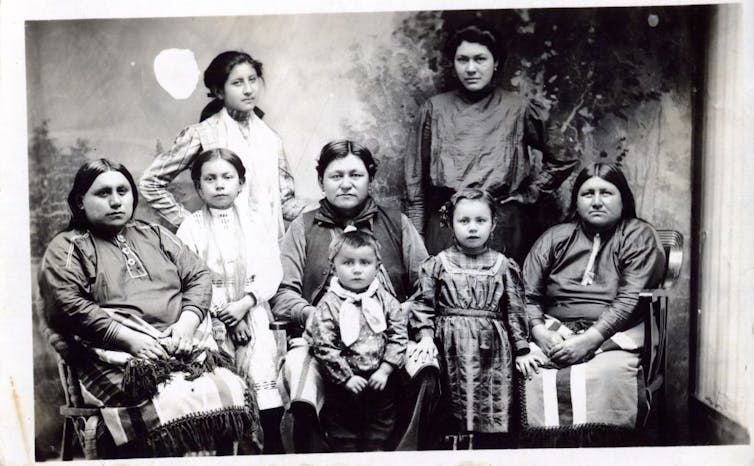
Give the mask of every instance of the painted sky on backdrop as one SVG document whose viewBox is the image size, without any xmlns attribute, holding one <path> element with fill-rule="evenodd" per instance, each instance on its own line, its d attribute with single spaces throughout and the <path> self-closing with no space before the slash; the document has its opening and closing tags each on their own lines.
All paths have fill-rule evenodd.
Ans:
<svg viewBox="0 0 754 466">
<path fill-rule="evenodd" d="M 368 119 L 355 95 L 355 84 L 344 78 L 354 65 L 350 46 L 358 41 L 365 54 L 372 47 L 389 42 L 391 32 L 402 13 L 336 14 L 140 19 L 81 20 L 27 23 L 28 122 L 30 129 L 48 118 L 51 135 L 60 147 L 70 146 L 79 138 L 86 138 L 96 149 L 96 155 L 110 157 L 125 162 L 138 176 L 153 157 L 157 140 L 167 148 L 183 126 L 198 121 L 199 113 L 208 100 L 202 80 L 185 99 L 176 99 L 160 85 L 154 72 L 154 59 L 166 49 L 181 49 L 193 54 L 201 73 L 216 54 L 224 50 L 241 49 L 264 63 L 265 91 L 259 106 L 267 113 L 265 119 L 282 137 L 300 196 L 316 199 L 320 194 L 313 168 L 315 158 L 324 143 L 343 134 L 342 120 L 347 119 L 357 127 L 360 120 Z"/>
</svg>

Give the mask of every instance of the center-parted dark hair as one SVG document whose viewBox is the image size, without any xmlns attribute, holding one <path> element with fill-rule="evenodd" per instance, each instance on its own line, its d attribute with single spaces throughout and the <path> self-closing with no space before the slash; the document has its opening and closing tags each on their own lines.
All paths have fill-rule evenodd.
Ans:
<svg viewBox="0 0 754 466">
<path fill-rule="evenodd" d="M 453 63 L 456 52 L 462 42 L 477 43 L 487 47 L 495 59 L 502 65 L 506 57 L 505 48 L 500 39 L 499 33 L 491 24 L 481 21 L 476 21 L 457 30 L 446 42 L 445 51 L 446 57 Z"/>
<path fill-rule="evenodd" d="M 342 234 L 335 235 L 329 246 L 328 253 L 329 264 L 333 264 L 335 258 L 340 252 L 344 246 L 348 246 L 354 248 L 369 247 L 374 251 L 378 262 L 381 262 L 380 249 L 379 244 L 373 234 L 355 229 L 351 230 L 346 229 Z"/>
<path fill-rule="evenodd" d="M 245 183 L 246 179 L 245 178 L 246 169 L 240 157 L 231 150 L 223 148 L 217 148 L 215 149 L 207 150 L 198 155 L 191 165 L 191 178 L 193 181 L 195 188 L 198 189 L 200 185 L 202 166 L 208 162 L 217 159 L 221 159 L 231 164 L 236 170 L 241 184 Z"/>
<path fill-rule="evenodd" d="M 211 102 L 205 106 L 201 113 L 200 122 L 222 109 L 223 105 L 223 100 L 219 97 L 233 68 L 237 65 L 244 63 L 250 64 L 254 69 L 260 79 L 263 79 L 263 66 L 261 62 L 256 60 L 247 53 L 236 51 L 225 51 L 216 56 L 208 66 L 204 73 L 203 78 L 205 85 L 209 91 L 208 96 L 214 98 Z"/>
<path fill-rule="evenodd" d="M 491 196 L 485 191 L 477 188 L 469 187 L 461 189 L 452 195 L 451 197 L 440 210 L 441 220 L 441 224 L 447 228 L 452 228 L 453 218 L 454 213 L 459 202 L 464 199 L 471 200 L 480 200 L 487 203 L 491 213 L 491 219 L 494 224 L 496 217 L 496 212 L 495 203 Z"/>
<path fill-rule="evenodd" d="M 325 170 L 333 160 L 343 158 L 351 154 L 361 159 L 364 164 L 369 176 L 369 181 L 373 180 L 377 169 L 377 163 L 369 149 L 351 140 L 342 139 L 329 142 L 322 149 L 318 158 L 316 168 L 319 180 L 323 178 Z"/>
<path fill-rule="evenodd" d="M 616 186 L 620 193 L 623 206 L 621 219 L 637 218 L 635 203 L 635 199 L 624 174 L 618 166 L 610 163 L 596 163 L 590 164 L 583 168 L 577 176 L 572 191 L 569 217 L 573 220 L 578 219 L 577 205 L 578 193 L 582 185 L 588 180 L 593 177 L 598 177 Z"/>
<path fill-rule="evenodd" d="M 114 171 L 121 173 L 128 181 L 132 192 L 133 202 L 132 217 L 135 212 L 138 204 L 138 193 L 133 176 L 123 164 L 113 162 L 107 159 L 102 158 L 84 163 L 78 170 L 74 178 L 73 184 L 67 198 L 67 202 L 72 216 L 65 230 L 75 230 L 73 229 L 85 230 L 91 227 L 84 210 L 79 204 L 84 196 L 99 176 L 107 172 Z"/>
</svg>

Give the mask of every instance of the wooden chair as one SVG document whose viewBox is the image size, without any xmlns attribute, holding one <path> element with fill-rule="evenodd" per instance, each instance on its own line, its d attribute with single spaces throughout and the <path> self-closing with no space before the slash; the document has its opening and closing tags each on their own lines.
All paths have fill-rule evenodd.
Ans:
<svg viewBox="0 0 754 466">
<path fill-rule="evenodd" d="M 652 344 L 646 344 L 642 357 L 642 363 L 649 400 L 649 412 L 644 424 L 649 422 L 650 417 L 655 417 L 657 421 L 662 421 L 661 411 L 664 405 L 664 385 L 666 369 L 667 329 L 667 322 L 670 291 L 680 276 L 683 258 L 683 237 L 680 232 L 673 230 L 658 230 L 658 234 L 666 256 L 666 264 L 664 276 L 658 288 L 641 291 L 639 305 L 647 317 L 645 328 L 645 342 L 651 342 L 654 338 L 658 343 L 656 352 L 652 355 Z M 651 323 L 653 318 L 659 334 L 654 335 Z"/>
<path fill-rule="evenodd" d="M 40 315 L 40 327 L 43 335 L 55 351 L 59 375 L 65 398 L 65 405 L 60 406 L 60 413 L 63 417 L 63 429 L 61 445 L 61 459 L 66 462 L 73 459 L 76 439 L 80 446 L 85 459 L 103 459 L 115 457 L 115 451 L 109 451 L 107 447 L 103 448 L 102 444 L 108 445 L 113 442 L 97 442 L 97 432 L 104 427 L 103 420 L 98 407 L 87 405 L 83 398 L 79 377 L 73 365 L 67 363 L 76 358 L 76 346 L 48 326 L 44 317 Z M 279 357 L 285 354 L 285 332 L 280 332 L 282 326 L 271 323 L 270 327 L 275 335 Z M 237 455 L 237 445 L 234 441 L 226 445 L 218 446 L 217 455 Z"/>
<path fill-rule="evenodd" d="M 75 349 L 66 339 L 47 326 L 44 320 L 40 318 L 42 332 L 54 350 L 66 404 L 60 407 L 60 413 L 63 417 L 63 429 L 61 449 L 61 460 L 66 461 L 72 460 L 75 446 L 76 438 L 86 459 L 99 459 L 104 455 L 97 450 L 96 436 L 98 425 L 103 421 L 98 408 L 93 406 L 89 406 L 84 402 L 78 376 L 75 369 L 66 362 L 75 357 Z"/>
</svg>

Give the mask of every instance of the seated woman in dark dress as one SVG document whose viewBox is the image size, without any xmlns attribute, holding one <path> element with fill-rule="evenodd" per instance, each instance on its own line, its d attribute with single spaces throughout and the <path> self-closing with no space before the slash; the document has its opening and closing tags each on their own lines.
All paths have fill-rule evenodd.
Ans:
<svg viewBox="0 0 754 466">
<path fill-rule="evenodd" d="M 46 320 L 51 328 L 68 340 L 76 355 L 66 362 L 77 370 L 85 402 L 100 408 L 106 429 L 98 432 L 98 444 L 108 448 L 107 455 L 118 457 L 164 455 L 175 456 L 191 451 L 213 450 L 243 439 L 256 441 L 258 414 L 255 399 L 244 381 L 229 369 L 233 365 L 228 357 L 218 352 L 207 311 L 211 295 L 211 277 L 201 260 L 172 234 L 162 227 L 131 219 L 138 201 L 135 184 L 131 174 L 123 165 L 100 159 L 85 163 L 76 174 L 68 200 L 72 218 L 67 228 L 50 242 L 40 267 L 39 282 Z"/>
<path fill-rule="evenodd" d="M 540 438 L 550 445 L 609 443 L 641 424 L 647 407 L 640 357 L 644 342 L 644 317 L 637 309 L 640 290 L 656 287 L 663 273 L 664 253 L 654 228 L 636 216 L 634 197 L 622 172 L 615 165 L 596 163 L 585 167 L 577 177 L 571 198 L 572 220 L 549 229 L 537 241 L 527 257 L 523 269 L 529 322 L 534 343 L 550 360 L 525 383 L 525 423 L 529 434 L 546 433 Z M 619 434 L 602 437 L 594 432 Z"/>
</svg>

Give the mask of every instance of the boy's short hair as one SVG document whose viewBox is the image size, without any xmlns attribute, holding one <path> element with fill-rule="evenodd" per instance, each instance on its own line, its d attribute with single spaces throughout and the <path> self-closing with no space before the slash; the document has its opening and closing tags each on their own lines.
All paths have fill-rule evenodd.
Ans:
<svg viewBox="0 0 754 466">
<path fill-rule="evenodd" d="M 350 231 L 348 226 L 341 235 L 336 235 L 329 245 L 329 251 L 328 258 L 331 265 L 334 259 L 344 246 L 349 246 L 353 248 L 370 247 L 375 253 L 378 262 L 381 262 L 380 247 L 375 237 L 370 233 L 354 229 Z"/>
</svg>

